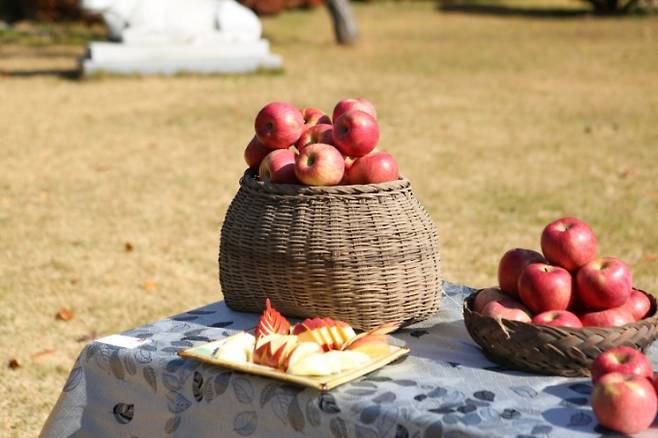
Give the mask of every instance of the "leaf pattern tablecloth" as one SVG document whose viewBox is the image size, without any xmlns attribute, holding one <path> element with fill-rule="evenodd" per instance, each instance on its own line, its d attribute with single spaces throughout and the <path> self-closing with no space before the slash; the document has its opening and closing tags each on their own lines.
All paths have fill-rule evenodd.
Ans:
<svg viewBox="0 0 658 438">
<path fill-rule="evenodd" d="M 70 374 L 59 399 L 42 431 L 41 437 L 245 437 L 385 437 L 408 438 L 433 437 L 537 437 L 601 437 L 620 436 L 598 426 L 590 406 L 591 385 L 589 379 L 538 376 L 510 370 L 488 361 L 468 335 L 462 319 L 462 301 L 473 289 L 445 282 L 441 310 L 433 319 L 397 332 L 393 337 L 412 348 L 407 359 L 325 393 L 179 358 L 178 351 L 255 327 L 258 315 L 232 311 L 220 302 L 128 331 L 124 335 L 149 339 L 148 343 L 135 348 L 122 348 L 94 341 L 83 349 Z M 639 436 L 658 437 L 656 425 Z M 654 365 L 658 356 L 653 347 L 649 352 Z"/>
</svg>

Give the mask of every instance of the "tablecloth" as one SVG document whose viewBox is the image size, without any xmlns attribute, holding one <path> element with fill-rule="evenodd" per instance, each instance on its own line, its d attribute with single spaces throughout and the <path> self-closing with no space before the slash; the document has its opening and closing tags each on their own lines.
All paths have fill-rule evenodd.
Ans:
<svg viewBox="0 0 658 438">
<path fill-rule="evenodd" d="M 441 309 L 432 320 L 398 331 L 393 338 L 410 346 L 411 354 L 404 360 L 325 393 L 179 358 L 176 353 L 184 349 L 255 327 L 258 315 L 232 311 L 222 301 L 125 332 L 123 336 L 148 340 L 145 344 L 132 348 L 96 341 L 85 347 L 76 361 L 61 394 L 42 431 L 41 437 L 225 437 L 238 436 L 261 437 L 394 437 L 398 438 L 443 437 L 534 437 L 539 438 L 620 436 L 598 426 L 590 406 L 591 382 L 586 378 L 568 378 L 532 375 L 505 368 L 488 361 L 466 331 L 462 317 L 462 302 L 473 290 L 466 286 L 444 283 Z M 655 425 L 638 436 L 657 437 L 658 429 Z M 648 352 L 655 365 L 658 356 L 653 348 Z"/>
</svg>

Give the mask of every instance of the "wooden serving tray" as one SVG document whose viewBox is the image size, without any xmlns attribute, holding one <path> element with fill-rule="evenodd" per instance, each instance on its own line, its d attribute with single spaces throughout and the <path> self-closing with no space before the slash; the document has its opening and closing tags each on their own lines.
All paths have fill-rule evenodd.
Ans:
<svg viewBox="0 0 658 438">
<path fill-rule="evenodd" d="M 216 346 L 225 339 L 221 339 L 185 350 L 178 353 L 180 357 L 188 358 L 246 373 L 267 377 L 278 380 L 324 391 L 330 390 L 338 386 L 356 379 L 374 371 L 408 354 L 410 349 L 391 345 L 389 353 L 375 358 L 363 366 L 342 372 L 326 376 L 297 376 L 265 366 L 252 363 L 244 364 L 212 357 Z"/>
</svg>

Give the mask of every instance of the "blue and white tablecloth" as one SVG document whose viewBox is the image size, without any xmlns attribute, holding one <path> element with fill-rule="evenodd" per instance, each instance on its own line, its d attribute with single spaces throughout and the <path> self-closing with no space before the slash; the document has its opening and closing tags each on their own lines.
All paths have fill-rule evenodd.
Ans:
<svg viewBox="0 0 658 438">
<path fill-rule="evenodd" d="M 42 431 L 42 437 L 233 437 L 382 437 L 413 438 L 428 437 L 534 437 L 538 438 L 620 436 L 598 426 L 590 406 L 590 379 L 538 376 L 506 369 L 488 361 L 468 335 L 462 319 L 462 301 L 473 291 L 468 287 L 445 283 L 441 310 L 433 320 L 397 332 L 394 337 L 412 348 L 407 359 L 325 393 L 179 358 L 177 351 L 255 327 L 259 315 L 235 312 L 219 302 L 125 332 L 126 336 L 149 339 L 145 344 L 132 349 L 95 341 L 86 346 L 75 363 L 61 395 Z M 658 437 L 658 426 L 654 427 L 638 436 Z M 658 363 L 658 353 L 654 347 L 650 352 L 653 363 Z"/>
</svg>

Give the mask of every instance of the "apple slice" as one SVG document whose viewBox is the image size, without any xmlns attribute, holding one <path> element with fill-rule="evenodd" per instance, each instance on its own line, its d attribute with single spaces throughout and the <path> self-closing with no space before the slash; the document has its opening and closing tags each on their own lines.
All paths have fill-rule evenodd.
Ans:
<svg viewBox="0 0 658 438">
<path fill-rule="evenodd" d="M 253 362 L 259 364 L 275 368 L 281 368 L 285 360 L 287 352 L 291 351 L 294 347 L 298 340 L 297 336 L 291 335 L 272 334 L 261 337 L 257 340 L 253 356 Z"/>
<path fill-rule="evenodd" d="M 329 330 L 333 340 L 333 349 L 340 350 L 342 346 L 356 336 L 356 334 L 351 326 L 346 323 L 342 321 L 334 321 L 327 318 L 330 323 Z"/>
<path fill-rule="evenodd" d="M 265 309 L 255 330 L 255 337 L 258 338 L 262 336 L 275 333 L 282 334 L 290 334 L 290 322 L 272 307 L 269 298 L 266 298 Z"/>
<path fill-rule="evenodd" d="M 321 346 L 315 342 L 299 342 L 291 352 L 286 358 L 283 369 L 286 370 L 301 360 L 308 355 L 315 353 L 320 353 L 323 351 Z"/>
<path fill-rule="evenodd" d="M 385 324 L 365 332 L 359 334 L 352 338 L 347 342 L 343 345 L 342 350 L 348 350 L 350 345 L 367 336 L 374 335 L 381 335 L 383 336 L 393 332 L 399 328 L 399 323 L 385 323 Z"/>
<path fill-rule="evenodd" d="M 300 360 L 291 365 L 287 370 L 287 373 L 296 375 L 307 376 L 324 376 L 340 372 L 342 366 L 340 360 L 337 356 L 330 356 L 326 353 L 312 353 L 305 356 Z"/>
<path fill-rule="evenodd" d="M 293 334 L 298 335 L 301 342 L 316 342 L 326 351 L 333 349 L 334 341 L 329 330 L 328 322 L 320 318 L 316 318 L 312 319 L 307 319 L 295 325 L 293 329 Z"/>
<path fill-rule="evenodd" d="M 213 356 L 216 358 L 239 363 L 246 363 L 250 361 L 255 345 L 255 337 L 247 332 L 241 332 L 227 338 L 222 342 L 221 342 Z"/>
<path fill-rule="evenodd" d="M 324 354 L 326 360 L 334 360 L 333 356 L 337 357 L 340 364 L 340 371 L 344 371 L 353 369 L 363 365 L 371 361 L 371 357 L 366 354 L 362 352 L 356 351 L 346 351 L 334 350 Z"/>
<path fill-rule="evenodd" d="M 359 352 L 367 354 L 369 357 L 374 358 L 386 354 L 390 352 L 390 346 L 387 335 L 377 334 L 369 334 L 367 335 L 356 339 L 347 346 L 346 350 Z"/>
</svg>

